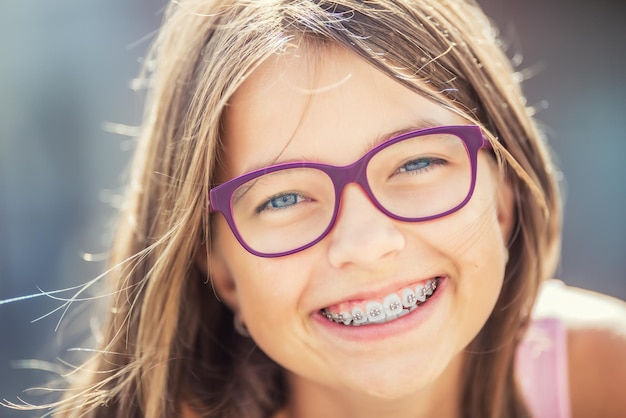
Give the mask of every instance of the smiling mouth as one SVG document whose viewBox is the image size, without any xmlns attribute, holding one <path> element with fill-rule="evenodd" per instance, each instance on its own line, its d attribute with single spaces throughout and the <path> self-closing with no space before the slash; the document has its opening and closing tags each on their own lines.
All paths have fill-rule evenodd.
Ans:
<svg viewBox="0 0 626 418">
<path fill-rule="evenodd" d="M 440 281 L 441 277 L 435 277 L 419 284 L 413 287 L 407 287 L 386 296 L 381 301 L 377 300 L 366 301 L 352 306 L 348 309 L 341 309 L 341 305 L 337 305 L 337 312 L 332 308 L 324 308 L 319 312 L 329 320 L 335 323 L 347 326 L 355 326 L 383 324 L 402 317 L 417 309 L 420 305 L 424 304 L 435 293 Z"/>
</svg>

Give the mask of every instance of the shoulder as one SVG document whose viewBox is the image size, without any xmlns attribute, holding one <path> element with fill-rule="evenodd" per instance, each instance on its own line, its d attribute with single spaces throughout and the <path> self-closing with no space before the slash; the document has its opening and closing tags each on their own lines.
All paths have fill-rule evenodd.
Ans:
<svg viewBox="0 0 626 418">
<path fill-rule="evenodd" d="M 557 317 L 567 328 L 568 363 L 571 405 L 573 417 L 603 416 L 608 417 L 626 416 L 626 399 L 624 395 L 626 384 L 626 302 L 596 292 L 568 286 L 559 281 L 551 280 L 542 287 L 534 312 L 535 317 Z"/>
</svg>

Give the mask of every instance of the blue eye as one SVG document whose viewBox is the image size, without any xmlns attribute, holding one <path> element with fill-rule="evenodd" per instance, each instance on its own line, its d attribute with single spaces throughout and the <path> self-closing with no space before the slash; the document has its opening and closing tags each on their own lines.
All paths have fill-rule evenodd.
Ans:
<svg viewBox="0 0 626 418">
<path fill-rule="evenodd" d="M 410 161 L 402 166 L 397 170 L 400 172 L 412 172 L 422 170 L 430 166 L 434 161 L 430 158 L 421 158 Z"/>
<path fill-rule="evenodd" d="M 272 210 L 283 209 L 288 208 L 297 204 L 305 200 L 304 196 L 300 194 L 296 193 L 285 193 L 273 197 L 264 202 L 256 208 L 256 213 L 260 213 L 265 210 Z"/>
</svg>

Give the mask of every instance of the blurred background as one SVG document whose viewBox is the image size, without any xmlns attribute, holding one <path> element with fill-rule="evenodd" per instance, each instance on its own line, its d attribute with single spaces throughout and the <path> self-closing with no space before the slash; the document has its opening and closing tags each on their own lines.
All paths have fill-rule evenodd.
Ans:
<svg viewBox="0 0 626 418">
<path fill-rule="evenodd" d="M 104 268 L 99 256 L 105 251 L 113 215 L 112 198 L 119 191 L 132 146 L 131 140 L 113 131 L 111 122 L 135 127 L 141 120 L 142 99 L 129 88 L 162 16 L 165 0 L 0 0 L 0 300 L 80 285 L 97 276 Z M 520 60 L 519 69 L 533 76 L 524 83 L 528 103 L 536 107 L 564 174 L 567 199 L 562 261 L 558 274 L 565 282 L 626 299 L 626 223 L 623 218 L 626 198 L 626 52 L 623 42 L 626 37 L 626 3 L 619 0 L 478 0 L 499 27 L 511 55 Z M 33 321 L 64 305 L 62 301 L 41 297 L 0 305 L 0 399 L 13 400 L 25 396 L 23 389 L 41 384 L 52 376 L 46 372 L 27 370 L 29 366 L 53 370 L 73 340 L 81 338 L 68 328 L 56 329 L 63 310 Z M 41 416 L 0 410 L 0 417 Z M 67 315 L 82 315 L 79 303 Z"/>
</svg>

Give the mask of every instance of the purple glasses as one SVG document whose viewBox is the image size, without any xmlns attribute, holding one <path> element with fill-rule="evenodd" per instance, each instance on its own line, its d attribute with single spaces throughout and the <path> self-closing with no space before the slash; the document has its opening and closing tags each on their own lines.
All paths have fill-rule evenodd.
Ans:
<svg viewBox="0 0 626 418">
<path fill-rule="evenodd" d="M 387 216 L 400 221 L 413 222 L 426 221 L 442 217 L 461 209 L 470 199 L 475 188 L 478 150 L 491 146 L 477 125 L 443 126 L 412 131 L 392 138 L 376 146 L 354 163 L 341 167 L 307 161 L 278 164 L 256 170 L 230 180 L 210 190 L 210 210 L 222 213 L 236 238 L 247 251 L 260 257 L 279 257 L 309 248 L 324 238 L 332 228 L 335 222 L 343 189 L 347 184 L 355 183 L 361 186 L 376 207 Z"/>
</svg>

